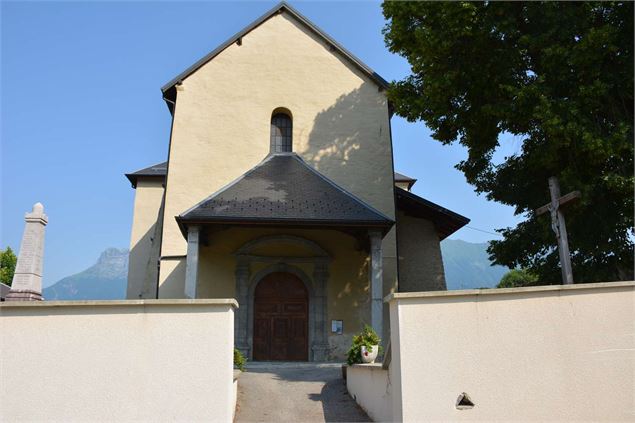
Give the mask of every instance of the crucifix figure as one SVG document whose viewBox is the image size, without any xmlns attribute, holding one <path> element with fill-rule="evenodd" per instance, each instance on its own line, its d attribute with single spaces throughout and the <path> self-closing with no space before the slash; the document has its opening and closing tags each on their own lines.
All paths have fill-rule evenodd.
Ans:
<svg viewBox="0 0 635 423">
<path fill-rule="evenodd" d="M 537 209 L 534 213 L 538 216 L 547 212 L 550 212 L 552 223 L 552 228 L 556 235 L 558 244 L 558 249 L 561 266 L 563 284 L 573 284 L 573 277 L 566 228 L 564 216 L 561 210 L 561 206 L 578 199 L 581 195 L 579 191 L 573 191 L 561 197 L 559 182 L 557 177 L 550 177 L 548 181 L 550 190 L 551 202 Z"/>
</svg>

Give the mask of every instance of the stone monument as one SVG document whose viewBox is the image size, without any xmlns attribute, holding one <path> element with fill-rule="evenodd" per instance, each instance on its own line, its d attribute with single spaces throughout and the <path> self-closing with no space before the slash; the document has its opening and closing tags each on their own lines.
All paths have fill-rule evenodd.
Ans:
<svg viewBox="0 0 635 423">
<path fill-rule="evenodd" d="M 48 223 L 48 219 L 44 212 L 44 206 L 40 203 L 36 203 L 31 213 L 27 213 L 25 217 L 26 224 L 21 243 L 15 271 L 10 292 L 6 296 L 6 301 L 31 301 L 42 300 L 42 278 L 44 243 L 45 227 Z"/>
</svg>

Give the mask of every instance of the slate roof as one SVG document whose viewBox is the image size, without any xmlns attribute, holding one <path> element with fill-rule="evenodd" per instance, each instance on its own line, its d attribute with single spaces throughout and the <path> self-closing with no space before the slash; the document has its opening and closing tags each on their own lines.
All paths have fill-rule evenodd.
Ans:
<svg viewBox="0 0 635 423">
<path fill-rule="evenodd" d="M 436 227 L 441 239 L 445 238 L 467 224 L 471 220 L 463 216 L 403 189 L 395 187 L 396 208 L 410 215 L 432 221 Z M 125 175 L 136 188 L 137 177 L 160 177 L 164 178 L 167 173 L 167 161 Z M 311 172 L 317 174 L 320 179 L 342 191 L 364 206 L 367 204 L 357 199 L 307 165 L 295 154 L 286 154 L 287 158 L 292 156 Z M 275 181 L 276 176 L 272 173 L 268 174 L 270 190 L 275 191 L 276 187 L 283 187 L 288 180 Z M 306 182 L 302 179 L 297 179 L 293 181 L 294 192 L 307 191 L 309 187 L 301 187 Z M 265 206 L 263 193 L 268 190 L 262 189 L 256 192 L 251 192 L 256 198 L 257 205 Z M 404 181 L 417 181 L 405 175 L 395 172 L 394 179 L 399 182 Z M 237 183 L 266 162 L 266 160 L 233 183 Z M 320 197 L 317 204 L 323 208 L 323 201 Z M 196 206 L 201 205 L 207 201 L 213 199 L 213 195 Z M 230 185 L 224 189 L 229 190 L 234 185 Z M 270 159 L 285 156 L 271 156 Z M 223 189 L 214 195 L 224 193 Z M 186 213 L 176 219 L 182 219 Z M 249 195 L 245 190 L 242 195 Z M 279 203 L 275 202 L 276 211 Z M 284 180 L 285 175 L 281 175 Z M 251 175 L 250 179 L 255 177 Z M 379 211 L 377 213 L 383 216 Z"/>
<path fill-rule="evenodd" d="M 416 194 L 395 186 L 396 208 L 404 212 L 408 215 L 429 220 L 434 223 L 441 240 L 445 238 L 470 222 L 470 219 L 416 195 Z"/>
<path fill-rule="evenodd" d="M 337 185 L 306 163 L 294 153 L 270 155 L 262 162 L 230 184 L 181 214 L 177 219 L 181 228 L 189 223 L 268 224 L 295 224 L 303 226 L 337 226 L 374 227 L 387 231 L 394 224 L 393 220 Z"/>
<path fill-rule="evenodd" d="M 138 177 L 158 177 L 165 178 L 167 171 L 167 161 L 161 163 L 150 166 L 134 172 L 125 174 L 126 178 L 131 182 L 133 188 L 136 188 Z"/>
<path fill-rule="evenodd" d="M 365 74 L 380 87 L 384 89 L 388 88 L 389 83 L 364 63 L 299 12 L 283 0 L 264 14 L 223 43 L 191 66 L 164 85 L 161 89 L 171 114 L 174 110 L 174 102 L 176 99 L 176 85 L 195 72 L 231 45 L 239 40 L 250 32 L 275 15 L 284 11 L 288 13 L 302 24 L 309 30 L 321 38 L 340 54 Z"/>
</svg>

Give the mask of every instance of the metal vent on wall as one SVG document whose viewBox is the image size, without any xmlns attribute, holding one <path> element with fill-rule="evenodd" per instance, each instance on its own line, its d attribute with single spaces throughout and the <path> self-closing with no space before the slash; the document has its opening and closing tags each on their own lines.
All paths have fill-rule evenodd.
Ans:
<svg viewBox="0 0 635 423">
<path fill-rule="evenodd" d="M 458 396 L 456 404 L 456 408 L 460 410 L 471 409 L 475 406 L 475 405 L 469 397 L 467 393 L 463 392 Z"/>
</svg>

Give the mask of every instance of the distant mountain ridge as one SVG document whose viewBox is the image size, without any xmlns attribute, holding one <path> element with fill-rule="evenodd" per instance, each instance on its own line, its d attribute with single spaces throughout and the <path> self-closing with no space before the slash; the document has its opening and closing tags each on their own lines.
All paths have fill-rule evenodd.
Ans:
<svg viewBox="0 0 635 423">
<path fill-rule="evenodd" d="M 96 264 L 81 272 L 64 278 L 43 290 L 44 300 L 59 300 L 124 299 L 126 295 L 128 263 L 128 249 L 107 248 L 100 256 Z"/>
<path fill-rule="evenodd" d="M 489 243 L 471 243 L 461 240 L 447 239 L 441 242 L 441 248 L 444 265 L 447 288 L 449 290 L 481 288 L 492 288 L 496 286 L 502 277 L 509 269 L 503 266 L 492 266 L 486 250 Z"/>
<path fill-rule="evenodd" d="M 129 249 L 107 248 L 100 256 L 96 263 L 87 269 L 74 275 L 66 277 L 43 290 L 43 295 L 46 300 L 97 300 L 124 299 L 126 295 Z M 490 262 L 486 251 L 487 243 L 471 243 L 460 240 L 445 239 L 441 244 L 447 286 L 449 290 L 489 287 L 495 287 L 508 269 L 502 266 L 490 266 Z"/>
</svg>

